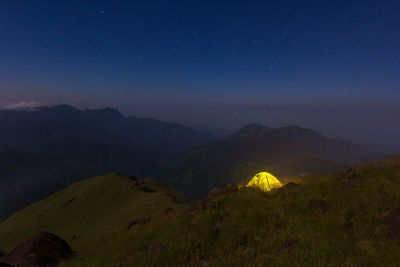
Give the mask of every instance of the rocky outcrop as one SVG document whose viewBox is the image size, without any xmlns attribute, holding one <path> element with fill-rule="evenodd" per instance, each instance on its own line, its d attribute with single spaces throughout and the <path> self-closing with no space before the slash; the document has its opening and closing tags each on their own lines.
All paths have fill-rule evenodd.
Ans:
<svg viewBox="0 0 400 267">
<path fill-rule="evenodd" d="M 43 232 L 22 243 L 15 248 L 10 254 L 3 259 L 3 261 L 19 267 L 33 267 L 31 266 L 46 267 L 56 266 L 62 261 L 70 258 L 73 256 L 73 252 L 67 242 L 55 235 L 50 233 Z"/>
<path fill-rule="evenodd" d="M 143 225 L 148 223 L 152 220 L 148 217 L 143 217 L 143 218 L 129 222 L 126 226 L 126 229 L 129 230 L 132 226 L 140 224 L 142 224 Z"/>
<path fill-rule="evenodd" d="M 349 168 L 347 169 L 342 169 L 338 170 L 335 174 L 335 176 L 337 180 L 341 180 L 355 178 L 357 175 L 357 169 L 355 168 Z"/>
<path fill-rule="evenodd" d="M 211 189 L 208 195 L 204 198 L 200 200 L 194 202 L 184 207 L 183 210 L 184 213 L 190 215 L 194 215 L 194 212 L 199 209 L 205 209 L 211 205 L 212 207 L 212 200 L 213 200 L 221 196 L 227 195 L 235 193 L 239 191 L 238 187 L 232 184 L 228 184 L 225 188 L 215 188 Z"/>
<path fill-rule="evenodd" d="M 14 266 L 7 263 L 1 262 L 0 263 L 0 267 L 14 267 Z"/>
<path fill-rule="evenodd" d="M 0 252 L 0 267 L 11 267 L 13 266 L 4 262 L 2 262 L 2 260 L 6 255 L 1 249 Z"/>
</svg>

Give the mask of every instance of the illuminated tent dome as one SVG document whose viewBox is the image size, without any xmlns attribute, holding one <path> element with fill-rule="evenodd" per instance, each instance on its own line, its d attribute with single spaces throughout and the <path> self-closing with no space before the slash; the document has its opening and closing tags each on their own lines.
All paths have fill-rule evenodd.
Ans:
<svg viewBox="0 0 400 267">
<path fill-rule="evenodd" d="M 269 173 L 265 172 L 260 172 L 253 177 L 247 185 L 249 187 L 257 187 L 265 191 L 269 191 L 274 188 L 278 188 L 282 186 L 281 182 L 273 175 Z"/>
</svg>

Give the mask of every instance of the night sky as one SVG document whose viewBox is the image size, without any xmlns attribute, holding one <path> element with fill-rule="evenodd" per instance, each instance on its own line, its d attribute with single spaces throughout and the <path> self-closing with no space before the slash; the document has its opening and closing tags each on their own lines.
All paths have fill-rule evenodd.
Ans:
<svg viewBox="0 0 400 267">
<path fill-rule="evenodd" d="M 82 108 L 116 107 L 128 115 L 143 116 L 187 124 L 191 126 L 216 127 L 233 129 L 250 122 L 256 122 L 275 127 L 293 124 L 314 128 L 329 136 L 386 144 L 398 144 L 400 108 L 400 1 L 166 1 L 61 1 L 31 0 L 27 1 L 3 0 L 0 4 L 0 105 L 7 107 L 42 104 L 69 104 Z"/>
</svg>

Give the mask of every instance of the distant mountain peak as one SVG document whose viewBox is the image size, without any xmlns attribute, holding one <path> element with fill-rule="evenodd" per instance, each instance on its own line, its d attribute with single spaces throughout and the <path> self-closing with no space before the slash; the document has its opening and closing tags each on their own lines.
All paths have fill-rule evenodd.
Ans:
<svg viewBox="0 0 400 267">
<path fill-rule="evenodd" d="M 125 116 L 118 110 L 114 108 L 107 107 L 102 109 L 97 109 L 91 110 L 87 109 L 86 111 L 95 113 L 103 115 L 107 117 L 107 118 L 118 119 L 125 118 Z"/>
<path fill-rule="evenodd" d="M 48 108 L 55 110 L 64 110 L 68 111 L 66 110 L 74 111 L 79 110 L 74 107 L 70 105 L 64 104 L 62 104 L 60 105 L 49 106 Z"/>
<path fill-rule="evenodd" d="M 251 123 L 246 125 L 241 128 L 240 128 L 239 132 L 257 131 L 262 130 L 269 129 L 271 129 L 267 127 L 259 124 L 253 123 Z"/>
<path fill-rule="evenodd" d="M 267 131 L 271 130 L 271 128 L 266 127 L 259 124 L 253 123 L 249 123 L 251 124 L 248 124 L 243 127 L 237 132 L 233 135 L 240 137 L 246 137 L 256 135 L 261 133 L 265 133 Z"/>
<path fill-rule="evenodd" d="M 35 108 L 34 111 L 43 112 L 51 112 L 67 114 L 70 113 L 79 112 L 79 110 L 72 106 L 64 104 L 60 105 L 46 106 L 40 106 Z"/>
<path fill-rule="evenodd" d="M 282 127 L 290 130 L 295 131 L 306 129 L 297 125 L 289 125 L 285 127 Z"/>
<path fill-rule="evenodd" d="M 304 134 L 316 137 L 324 137 L 320 133 L 312 129 L 306 128 L 301 127 L 296 125 L 291 125 L 284 127 L 277 129 L 288 133 L 297 134 Z"/>
</svg>

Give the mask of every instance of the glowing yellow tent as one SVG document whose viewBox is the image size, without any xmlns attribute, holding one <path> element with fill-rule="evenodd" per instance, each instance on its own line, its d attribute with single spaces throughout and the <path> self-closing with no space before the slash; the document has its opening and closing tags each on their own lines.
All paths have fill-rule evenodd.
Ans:
<svg viewBox="0 0 400 267">
<path fill-rule="evenodd" d="M 260 172 L 253 177 L 247 185 L 247 187 L 257 187 L 265 191 L 269 191 L 274 188 L 278 188 L 283 186 L 282 185 L 281 183 L 276 177 L 269 173 L 265 172 Z"/>
</svg>

